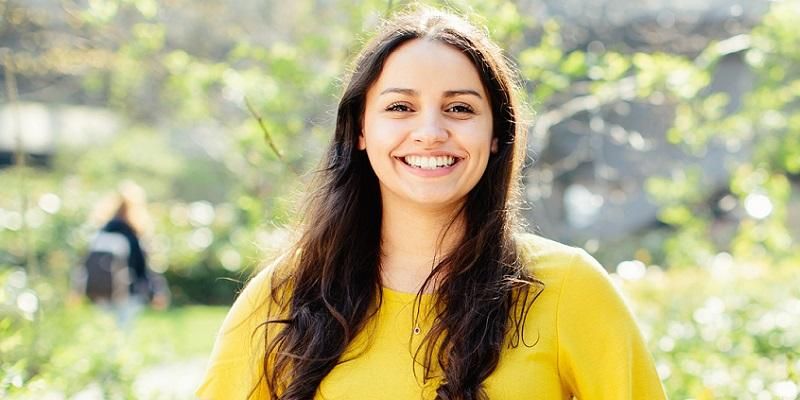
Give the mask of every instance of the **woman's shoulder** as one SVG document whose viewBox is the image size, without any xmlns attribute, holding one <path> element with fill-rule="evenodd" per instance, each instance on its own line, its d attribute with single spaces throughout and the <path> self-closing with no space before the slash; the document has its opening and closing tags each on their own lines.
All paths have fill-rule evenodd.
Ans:
<svg viewBox="0 0 800 400">
<path fill-rule="evenodd" d="M 275 280 L 282 277 L 286 267 L 291 261 L 290 253 L 285 253 L 268 262 L 244 285 L 244 289 L 239 293 L 229 311 L 220 329 L 211 359 L 211 367 L 218 365 L 229 365 L 247 359 L 254 354 L 259 354 L 264 345 L 263 336 L 258 330 L 264 328 L 264 321 L 280 313 L 280 306 L 275 307 L 273 292 Z"/>
<path fill-rule="evenodd" d="M 531 233 L 517 233 L 514 238 L 521 262 L 539 279 L 545 281 L 562 281 L 566 276 L 607 275 L 605 269 L 590 255 L 583 249 L 571 246 Z"/>
<path fill-rule="evenodd" d="M 536 258 L 545 258 L 549 257 L 562 258 L 571 258 L 581 249 L 564 244 L 532 233 L 524 232 L 514 233 L 514 239 L 518 250 L 523 257 Z"/>
<path fill-rule="evenodd" d="M 559 374 L 569 391 L 581 398 L 612 399 L 665 399 L 661 384 L 643 338 L 633 316 L 622 294 L 613 283 L 607 271 L 586 251 L 532 234 L 522 234 L 515 237 L 521 261 L 545 286 L 540 305 L 551 304 L 551 309 L 539 307 L 540 311 L 552 310 L 557 340 Z M 616 349 L 609 353 L 608 348 Z"/>
<path fill-rule="evenodd" d="M 203 382 L 197 391 L 197 397 L 205 399 L 232 398 L 251 398 L 251 389 L 264 384 L 260 377 L 266 342 L 265 322 L 273 314 L 272 299 L 273 282 L 276 276 L 280 276 L 280 272 L 289 258 L 285 254 L 265 264 L 247 283 L 232 305 L 218 333 Z"/>
</svg>

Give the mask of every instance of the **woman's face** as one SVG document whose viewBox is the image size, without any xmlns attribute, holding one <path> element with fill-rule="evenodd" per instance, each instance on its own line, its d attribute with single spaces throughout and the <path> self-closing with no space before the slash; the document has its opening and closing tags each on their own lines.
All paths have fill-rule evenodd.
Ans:
<svg viewBox="0 0 800 400">
<path fill-rule="evenodd" d="M 366 151 L 371 165 L 379 180 L 384 206 L 398 203 L 425 207 L 446 208 L 458 206 L 483 175 L 491 152 L 496 151 L 496 141 L 492 134 L 493 119 L 488 98 L 476 69 L 468 57 L 456 48 L 434 41 L 414 39 L 398 47 L 386 60 L 380 76 L 367 92 L 362 132 L 359 141 L 359 148 Z"/>
</svg>

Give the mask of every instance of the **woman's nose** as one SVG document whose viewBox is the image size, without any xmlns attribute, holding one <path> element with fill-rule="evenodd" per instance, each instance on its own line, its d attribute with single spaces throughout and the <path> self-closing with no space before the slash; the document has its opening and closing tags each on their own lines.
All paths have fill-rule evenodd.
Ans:
<svg viewBox="0 0 800 400">
<path fill-rule="evenodd" d="M 441 117 L 438 113 L 429 113 L 426 115 L 422 115 L 419 126 L 414 129 L 411 134 L 411 138 L 417 143 L 421 144 L 427 147 L 438 144 L 447 140 L 448 134 Z"/>
</svg>

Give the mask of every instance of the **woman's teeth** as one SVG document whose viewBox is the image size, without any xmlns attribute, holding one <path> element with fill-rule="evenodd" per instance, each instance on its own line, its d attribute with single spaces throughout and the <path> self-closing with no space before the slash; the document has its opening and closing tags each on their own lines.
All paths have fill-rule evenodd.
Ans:
<svg viewBox="0 0 800 400">
<path fill-rule="evenodd" d="M 456 158 L 452 156 L 443 156 L 429 157 L 412 155 L 404 157 L 403 159 L 405 163 L 413 167 L 424 169 L 432 169 L 448 167 L 454 164 L 456 160 Z"/>
</svg>

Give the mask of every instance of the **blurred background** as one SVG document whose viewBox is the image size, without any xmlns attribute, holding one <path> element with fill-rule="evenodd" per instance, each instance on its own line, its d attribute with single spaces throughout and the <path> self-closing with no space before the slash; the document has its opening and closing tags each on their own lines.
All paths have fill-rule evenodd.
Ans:
<svg viewBox="0 0 800 400">
<path fill-rule="evenodd" d="M 347 66 L 380 19 L 405 6 L 407 1 L 299 0 L 295 1 L 81 0 L 0 0 L 0 397 L 12 399 L 189 399 L 201 376 L 219 323 L 244 281 L 286 241 L 298 197 L 332 133 L 337 99 Z M 524 171 L 527 229 L 588 250 L 605 265 L 635 310 L 671 399 L 800 399 L 800 28 L 799 0 L 648 0 L 634 3 L 616 0 L 474 0 L 425 3 L 461 10 L 486 28 L 519 65 L 534 123 L 529 132 L 529 163 Z M 146 196 L 147 222 L 138 233 L 152 274 L 166 278 L 171 296 L 170 307 L 145 307 L 128 327 L 115 322 L 114 314 L 92 306 L 73 291 L 74 272 L 85 260 L 93 236 L 111 215 L 99 211 L 120 185 L 137 185 Z"/>
</svg>

